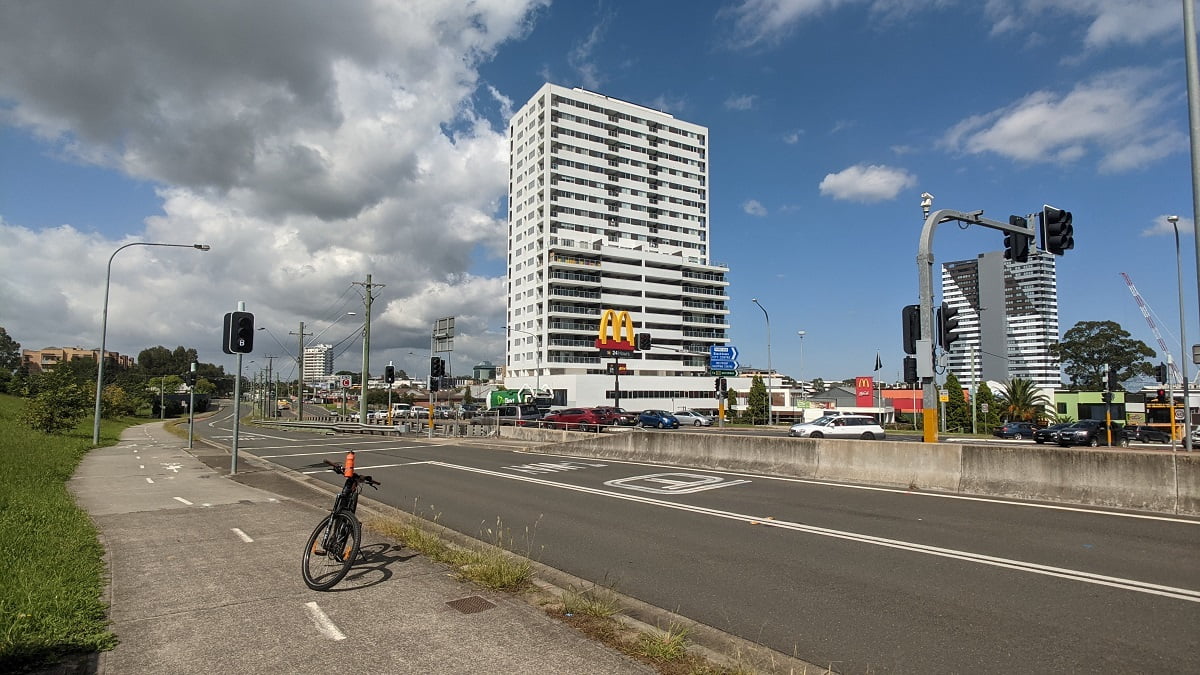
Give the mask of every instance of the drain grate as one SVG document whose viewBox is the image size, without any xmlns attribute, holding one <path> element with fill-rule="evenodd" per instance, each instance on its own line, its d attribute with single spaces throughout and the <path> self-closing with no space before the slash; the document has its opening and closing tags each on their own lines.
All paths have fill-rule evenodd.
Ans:
<svg viewBox="0 0 1200 675">
<path fill-rule="evenodd" d="M 445 604 L 454 609 L 464 614 L 469 614 L 478 613 L 495 607 L 496 605 L 482 597 L 476 595 L 446 602 Z"/>
</svg>

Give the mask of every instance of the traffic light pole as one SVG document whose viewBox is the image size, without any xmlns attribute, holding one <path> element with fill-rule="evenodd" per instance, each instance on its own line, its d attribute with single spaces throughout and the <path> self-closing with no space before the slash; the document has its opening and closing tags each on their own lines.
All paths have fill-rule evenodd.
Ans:
<svg viewBox="0 0 1200 675">
<path fill-rule="evenodd" d="M 933 308 L 933 270 L 934 258 L 932 246 L 934 232 L 939 223 L 954 221 L 996 229 L 1012 234 L 1034 236 L 1034 230 L 1028 227 L 1022 228 L 1009 223 L 982 218 L 982 210 L 969 213 L 946 209 L 940 209 L 927 216 L 922 229 L 917 259 L 920 301 L 920 339 L 916 341 L 917 375 L 922 384 L 923 440 L 929 443 L 938 442 L 938 408 L 939 398 L 934 370 L 933 353 L 934 343 Z"/>
</svg>

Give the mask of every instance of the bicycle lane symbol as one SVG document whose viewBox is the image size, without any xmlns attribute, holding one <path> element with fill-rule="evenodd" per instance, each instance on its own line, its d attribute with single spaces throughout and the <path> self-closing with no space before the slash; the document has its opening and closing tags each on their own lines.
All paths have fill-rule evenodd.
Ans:
<svg viewBox="0 0 1200 675">
<path fill-rule="evenodd" d="M 686 494 L 749 483 L 752 481 L 740 479 L 727 479 L 717 476 L 674 472 L 644 475 L 606 481 L 606 486 L 663 495 Z"/>
</svg>

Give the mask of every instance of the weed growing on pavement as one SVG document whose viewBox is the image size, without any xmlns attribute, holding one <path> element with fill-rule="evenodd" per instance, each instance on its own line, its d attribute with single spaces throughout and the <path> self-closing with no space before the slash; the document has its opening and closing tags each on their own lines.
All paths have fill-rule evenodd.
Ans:
<svg viewBox="0 0 1200 675">
<path fill-rule="evenodd" d="M 603 618 L 608 618 L 622 612 L 619 600 L 611 588 L 594 584 L 588 587 L 580 588 L 569 586 L 563 593 L 561 598 L 563 613 Z"/>
<path fill-rule="evenodd" d="M 91 446 L 92 422 L 90 418 L 64 434 L 50 435 L 31 430 L 18 422 L 23 399 L 0 394 L 0 531 L 6 533 L 0 541 L 0 605 L 0 671 L 10 672 L 53 662 L 68 654 L 112 649 L 117 639 L 108 629 L 103 599 L 104 577 L 103 549 L 90 518 L 76 506 L 65 485 Z M 111 445 L 122 429 L 140 420 L 103 421 L 101 438 Z"/>
<path fill-rule="evenodd" d="M 638 636 L 636 652 L 651 659 L 663 661 L 678 661 L 686 654 L 690 629 L 678 623 L 672 623 L 668 628 L 658 632 L 643 632 Z"/>
</svg>

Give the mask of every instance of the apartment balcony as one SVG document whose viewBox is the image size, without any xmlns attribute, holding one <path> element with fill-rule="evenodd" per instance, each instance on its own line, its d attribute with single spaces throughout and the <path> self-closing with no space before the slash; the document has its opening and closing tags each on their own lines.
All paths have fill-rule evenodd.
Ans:
<svg viewBox="0 0 1200 675">
<path fill-rule="evenodd" d="M 550 332 L 564 332 L 571 333 L 580 332 L 595 335 L 598 330 L 598 324 L 568 320 L 555 320 L 550 322 L 549 326 Z"/>
<path fill-rule="evenodd" d="M 588 307 L 550 303 L 548 314 L 556 315 L 599 317 L 601 313 L 601 309 L 597 307 Z"/>
<path fill-rule="evenodd" d="M 600 291 L 587 291 L 556 286 L 551 286 L 549 293 L 551 296 L 581 299 L 586 300 L 599 300 L 601 296 Z"/>
<path fill-rule="evenodd" d="M 723 289 L 698 287 L 685 285 L 679 289 L 683 294 L 715 298 L 728 299 Z"/>
<path fill-rule="evenodd" d="M 584 274 L 572 272 L 560 271 L 556 270 L 550 276 L 551 279 L 569 282 L 592 284 L 598 284 L 602 283 L 601 275 L 595 274 Z"/>
</svg>

